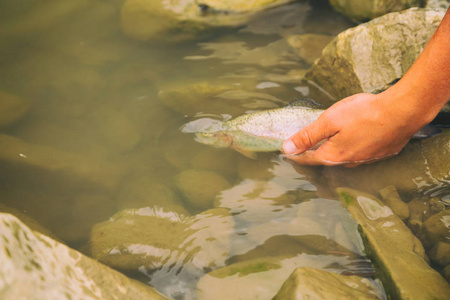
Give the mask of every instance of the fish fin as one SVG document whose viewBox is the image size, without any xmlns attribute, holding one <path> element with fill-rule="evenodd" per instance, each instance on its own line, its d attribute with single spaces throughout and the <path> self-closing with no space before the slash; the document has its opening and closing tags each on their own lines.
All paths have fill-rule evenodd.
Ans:
<svg viewBox="0 0 450 300">
<path fill-rule="evenodd" d="M 441 132 L 441 129 L 436 126 L 432 124 L 429 124 L 423 127 L 411 137 L 414 139 L 423 139 L 432 136 Z"/>
<path fill-rule="evenodd" d="M 257 157 L 257 153 L 253 151 L 234 147 L 235 150 L 245 156 L 252 159 L 256 159 Z"/>
<path fill-rule="evenodd" d="M 294 100 L 287 105 L 287 107 L 298 107 L 309 108 L 314 109 L 323 108 L 323 105 L 320 104 L 313 100 L 309 98 L 304 98 L 302 99 L 298 99 Z"/>
</svg>

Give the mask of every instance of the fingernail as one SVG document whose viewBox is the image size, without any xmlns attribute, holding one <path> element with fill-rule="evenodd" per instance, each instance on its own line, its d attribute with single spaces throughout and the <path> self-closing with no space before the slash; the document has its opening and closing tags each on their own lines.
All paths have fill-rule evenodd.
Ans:
<svg viewBox="0 0 450 300">
<path fill-rule="evenodd" d="M 297 149 L 294 143 L 290 140 L 286 142 L 285 142 L 283 146 L 283 151 L 287 154 L 294 154 L 297 150 Z"/>
</svg>

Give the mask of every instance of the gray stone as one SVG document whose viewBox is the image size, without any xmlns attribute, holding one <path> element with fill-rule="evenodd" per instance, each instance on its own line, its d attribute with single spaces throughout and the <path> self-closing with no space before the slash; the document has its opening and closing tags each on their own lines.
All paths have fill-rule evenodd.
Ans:
<svg viewBox="0 0 450 300">
<path fill-rule="evenodd" d="M 388 13 L 395 12 L 407 9 L 413 7 L 424 7 L 425 0 L 330 0 L 329 2 L 334 9 L 352 20 L 358 22 L 365 22 Z"/>
<path fill-rule="evenodd" d="M 46 299 L 50 300 L 71 299 L 118 299 L 167 299 L 151 287 L 130 279 L 118 272 L 113 270 L 46 236 L 32 231 L 13 215 L 0 213 L 0 244 L 1 248 L 0 255 L 0 298 L 6 300 L 26 299 L 31 300 Z"/>
<path fill-rule="evenodd" d="M 380 200 L 369 194 L 346 188 L 338 188 L 337 192 L 341 201 L 361 227 L 361 232 L 367 253 L 378 267 L 381 280 L 389 296 L 396 299 L 447 299 L 450 292 L 450 287 L 442 276 L 430 267 L 425 259 L 424 248 L 420 242 L 399 218 L 392 211 L 389 207 L 383 205 Z"/>
<path fill-rule="evenodd" d="M 438 9 L 448 9 L 450 5 L 450 1 L 446 0 L 428 0 L 426 6 L 427 8 Z"/>
<path fill-rule="evenodd" d="M 346 276 L 317 269 L 311 268 L 297 268 L 285 282 L 273 300 L 291 300 L 314 299 L 333 299 L 337 300 L 356 299 L 383 299 L 383 295 L 379 286 L 369 279 L 357 276 Z"/>
<path fill-rule="evenodd" d="M 375 93 L 385 90 L 403 76 L 417 58 L 427 42 L 431 37 L 445 14 L 445 10 L 437 10 L 413 8 L 399 13 L 392 13 L 373 20 L 369 22 L 347 30 L 338 35 L 322 52 L 322 57 L 316 61 L 307 73 L 306 78 L 316 83 L 338 100 L 360 92 Z"/>
</svg>

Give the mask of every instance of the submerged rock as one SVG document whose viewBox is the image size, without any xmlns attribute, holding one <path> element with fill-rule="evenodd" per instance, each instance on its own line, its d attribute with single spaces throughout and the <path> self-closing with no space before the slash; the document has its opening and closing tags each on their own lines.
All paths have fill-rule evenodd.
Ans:
<svg viewBox="0 0 450 300">
<path fill-rule="evenodd" d="M 175 179 L 177 186 L 184 196 L 188 204 L 192 207 L 203 210 L 208 209 L 213 207 L 214 201 L 220 192 L 231 187 L 227 180 L 219 174 L 215 172 L 196 169 L 189 169 L 178 174 Z"/>
<path fill-rule="evenodd" d="M 31 300 L 46 299 L 50 300 L 69 299 L 128 299 L 167 299 L 151 287 L 130 279 L 118 272 L 113 270 L 46 236 L 32 231 L 13 215 L 0 213 L 0 244 L 1 248 L 0 255 L 0 298 L 6 300 L 26 299 Z"/>
<path fill-rule="evenodd" d="M 437 10 L 413 8 L 402 12 L 389 14 L 347 30 L 338 35 L 323 51 L 320 59 L 316 61 L 306 75 L 307 79 L 316 83 L 337 99 L 343 98 L 360 92 L 376 93 L 386 89 L 400 79 L 414 62 L 439 25 L 445 13 L 445 10 Z"/>
<path fill-rule="evenodd" d="M 382 200 L 386 205 L 390 207 L 393 212 L 403 220 L 405 220 L 409 217 L 410 213 L 408 205 L 404 202 L 402 200 L 394 184 L 380 190 L 380 193 Z"/>
<path fill-rule="evenodd" d="M 295 270 L 285 282 L 273 300 L 331 299 L 339 300 L 354 299 L 383 299 L 383 295 L 380 292 L 380 287 L 369 279 L 357 276 L 346 276 L 312 268 L 302 267 Z"/>
<path fill-rule="evenodd" d="M 81 155 L 67 152 L 48 147 L 28 143 L 18 138 L 6 135 L 0 134 L 0 164 L 3 170 L 10 173 L 11 177 L 20 177 L 20 181 L 29 180 L 35 185 L 41 184 L 46 185 L 50 182 L 54 184 L 58 183 L 62 186 L 71 188 L 75 187 L 86 186 L 104 189 L 110 189 L 115 187 L 122 173 L 122 169 L 116 165 L 107 162 L 92 158 L 87 158 Z"/>
<path fill-rule="evenodd" d="M 348 258 L 329 255 L 316 255 L 300 254 L 294 257 L 277 256 L 247 260 L 224 267 L 211 272 L 201 278 L 197 286 L 199 300 L 214 299 L 220 300 L 231 299 L 272 299 L 292 272 L 299 267 L 310 267 L 322 269 L 326 269 L 332 272 L 342 272 L 342 269 L 336 269 L 332 267 L 344 264 Z"/>
<path fill-rule="evenodd" d="M 330 0 L 329 2 L 334 9 L 352 20 L 358 22 L 365 22 L 388 13 L 395 12 L 407 9 L 413 7 L 424 6 L 426 0 L 388 0 L 390 1 L 382 0 Z"/>
<path fill-rule="evenodd" d="M 144 0 L 127 0 L 123 6 L 121 12 L 121 23 L 124 33 L 139 40 L 147 40 L 159 37 L 164 37 L 168 34 L 178 40 L 192 39 L 196 35 L 201 35 L 206 33 L 212 29 L 219 27 L 235 27 L 243 24 L 249 20 L 253 14 L 264 9 L 294 1 L 295 0 L 272 0 L 246 1 L 237 0 L 235 1 L 223 1 L 211 0 L 197 1 L 189 0 L 185 1 L 181 0 L 174 0 L 168 1 L 158 0 L 154 1 Z"/>
<path fill-rule="evenodd" d="M 346 168 L 328 168 L 324 170 L 330 186 L 335 187 L 345 186 L 365 191 L 372 194 L 376 194 L 385 187 L 393 184 L 401 195 L 407 195 L 405 201 L 408 202 L 408 198 L 417 193 L 423 193 L 433 190 L 435 194 L 440 189 L 445 192 L 445 188 L 450 177 L 450 143 L 448 142 L 450 138 L 450 130 L 443 130 L 443 132 L 432 137 L 418 141 L 412 141 L 404 148 L 400 154 L 387 160 L 367 165 L 362 165 L 357 168 L 350 169 Z M 414 210 L 409 202 L 411 213 L 412 216 Z"/>
<path fill-rule="evenodd" d="M 308 65 L 312 65 L 316 59 L 320 57 L 322 51 L 328 43 L 333 40 L 333 36 L 320 34 L 302 34 L 300 35 L 294 35 L 290 36 L 287 40 L 290 46 L 296 51 L 297 55 L 305 61 Z"/>
<path fill-rule="evenodd" d="M 369 194 L 346 188 L 338 188 L 337 192 L 342 203 L 349 211 L 359 224 L 362 235 L 368 254 L 379 268 L 381 280 L 390 297 L 398 299 L 446 299 L 450 293 L 450 286 L 436 271 L 431 268 L 425 260 L 424 248 L 420 242 L 397 216 L 388 207 L 383 205 L 381 201 Z"/>
<path fill-rule="evenodd" d="M 155 278 L 166 276 L 168 285 L 171 270 L 179 270 L 176 272 L 192 272 L 196 276 L 206 270 L 223 266 L 229 254 L 231 236 L 234 232 L 234 221 L 227 209 L 214 209 L 206 211 L 193 217 L 188 217 L 155 207 L 148 207 L 144 208 L 124 210 L 116 214 L 108 221 L 95 225 L 92 231 L 91 239 L 92 255 L 101 262 L 123 271 L 134 272 L 145 270 Z"/>
<path fill-rule="evenodd" d="M 4 92 L 0 90 L 0 128 L 5 127 L 13 123 L 24 116 L 29 109 L 30 103 L 22 98 L 12 94 Z"/>
</svg>

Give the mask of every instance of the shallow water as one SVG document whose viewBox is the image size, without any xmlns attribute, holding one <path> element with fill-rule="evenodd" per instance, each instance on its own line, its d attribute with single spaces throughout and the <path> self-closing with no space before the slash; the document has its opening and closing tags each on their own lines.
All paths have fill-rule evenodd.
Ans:
<svg viewBox="0 0 450 300">
<path fill-rule="evenodd" d="M 352 25 L 325 6 L 312 7 L 306 3 L 297 3 L 271 10 L 251 20 L 247 26 L 218 31 L 200 39 L 171 43 L 171 35 L 164 36 L 165 41 L 140 42 L 124 35 L 120 28 L 120 8 L 123 1 L 22 1 L 2 1 L 0 5 L 0 90 L 19 96 L 30 102 L 30 109 L 23 118 L 9 126 L 0 129 L 1 134 L 20 139 L 24 144 L 13 142 L 8 150 L 17 160 L 1 159 L 0 190 L 1 202 L 34 218 L 68 245 L 86 252 L 92 226 L 109 218 L 122 209 L 154 206 L 164 207 L 185 215 L 194 215 L 214 207 L 229 208 L 235 223 L 235 232 L 231 237 L 231 250 L 226 264 L 264 257 L 309 257 L 306 264 L 339 272 L 373 276 L 373 271 L 361 251 L 350 239 L 357 233 L 345 234 L 351 223 L 347 213 L 334 198 L 327 173 L 321 168 L 294 167 L 277 153 L 262 154 L 254 161 L 228 149 L 218 149 L 195 143 L 193 135 L 180 132 L 182 125 L 200 118 L 226 119 L 257 110 L 280 107 L 297 98 L 310 97 L 327 106 L 334 101 L 319 88 L 299 79 L 309 65 L 297 56 L 285 39 L 292 34 L 315 33 L 334 35 Z M 195 298 L 195 284 L 201 274 L 187 271 L 177 272 L 164 268 L 155 272 L 142 271 L 136 278 L 148 282 L 166 294 L 176 298 Z M 213 172 L 228 184 L 217 191 L 217 182 L 201 181 L 197 186 L 215 195 L 200 203 L 189 200 L 176 181 L 180 173 L 193 169 Z M 20 159 L 32 161 L 37 152 L 44 163 L 23 163 Z M 54 171 L 67 164 L 67 172 Z M 368 178 L 362 186 L 369 186 L 372 178 Z M 345 179 L 345 172 L 333 178 Z"/>
</svg>

